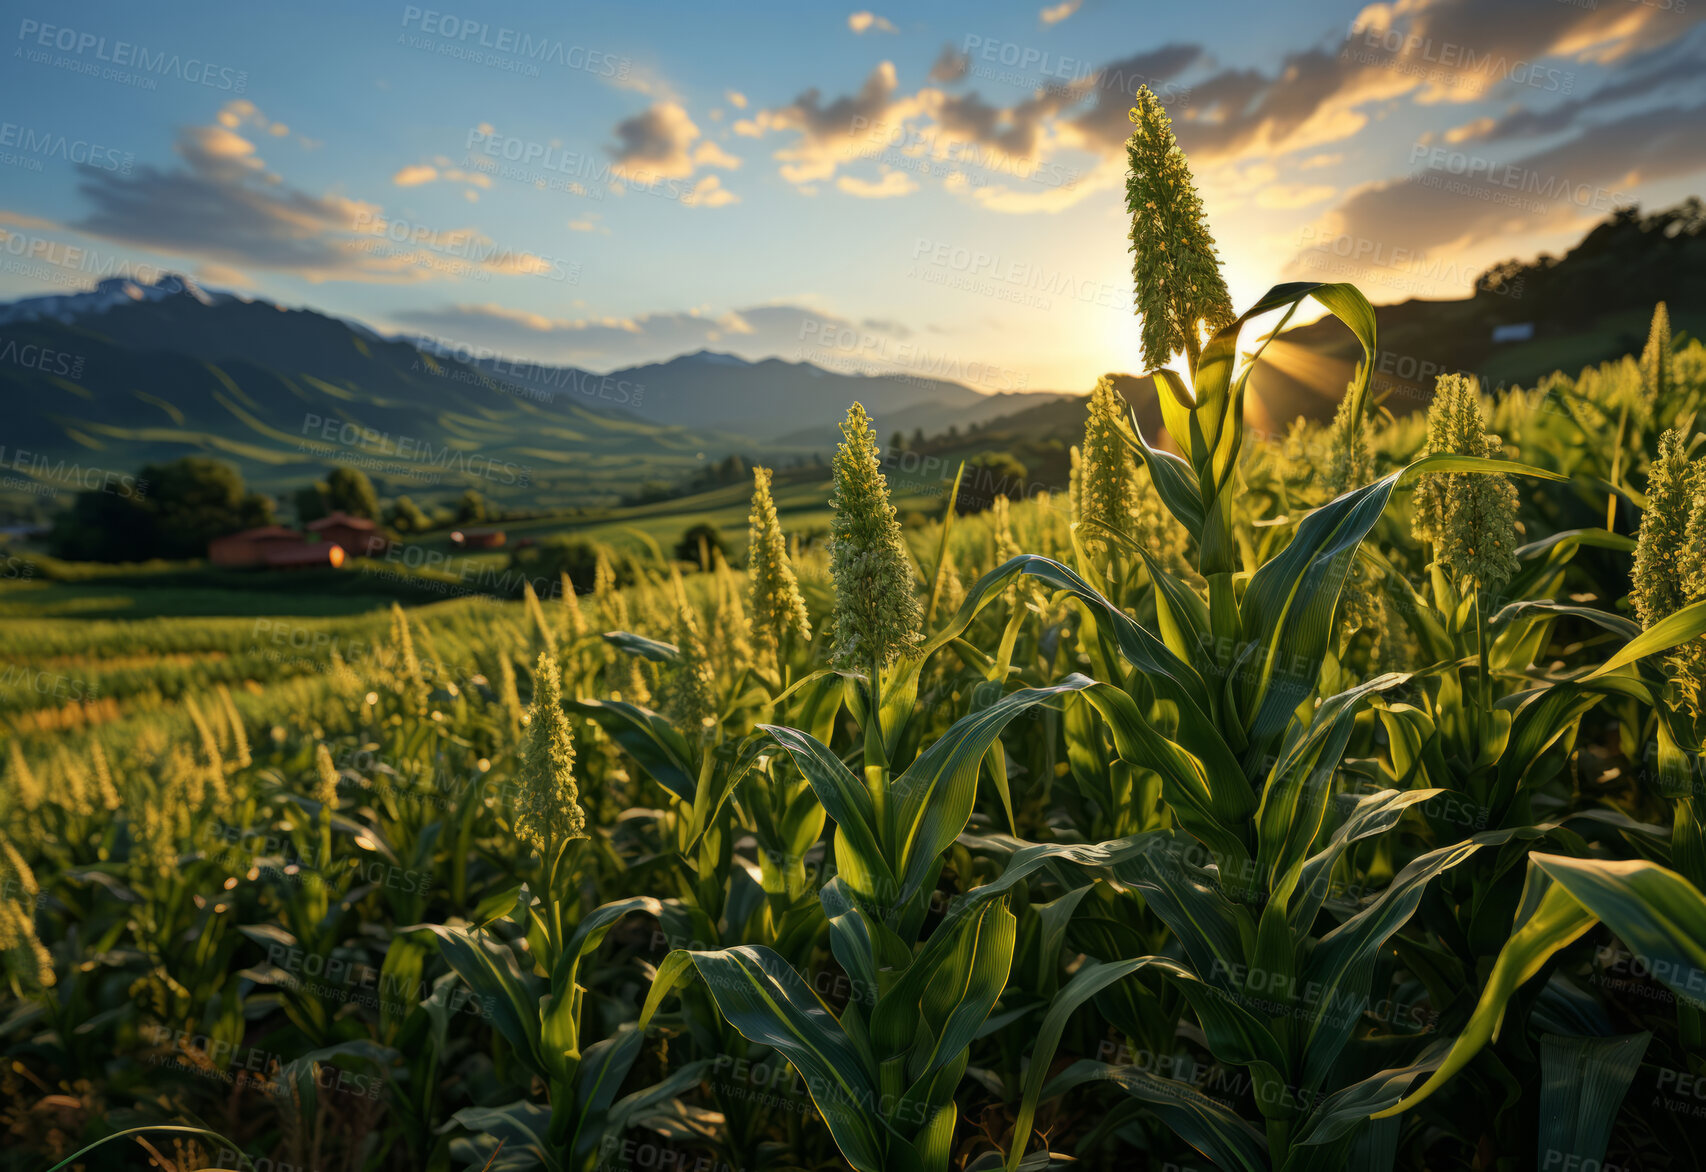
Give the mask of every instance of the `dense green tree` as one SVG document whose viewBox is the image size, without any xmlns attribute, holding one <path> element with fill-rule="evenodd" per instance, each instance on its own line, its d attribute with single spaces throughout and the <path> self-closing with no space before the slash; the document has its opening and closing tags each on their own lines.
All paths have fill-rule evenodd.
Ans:
<svg viewBox="0 0 1706 1172">
<path fill-rule="evenodd" d="M 130 495 L 99 491 L 79 493 L 70 510 L 55 523 L 51 543 L 59 557 L 122 562 L 152 557 L 187 558 L 204 556 L 212 538 L 273 523 L 273 502 L 267 497 L 246 491 L 241 473 L 231 464 L 198 455 L 143 468 L 138 477 L 140 491 Z"/>
<path fill-rule="evenodd" d="M 713 550 L 720 552 L 727 558 L 727 547 L 718 528 L 711 524 L 702 522 L 694 525 L 686 530 L 674 548 L 674 554 L 677 560 L 690 562 L 703 568 L 707 566 Z"/>
<path fill-rule="evenodd" d="M 77 493 L 70 508 L 55 518 L 47 540 L 55 556 L 71 560 L 122 562 L 139 561 L 155 556 L 158 546 L 158 530 L 154 516 L 140 499 L 111 493 L 93 491 Z"/>
<path fill-rule="evenodd" d="M 431 527 L 430 518 L 406 495 L 398 498 L 386 512 L 385 519 L 389 528 L 399 533 L 422 533 Z"/>
<path fill-rule="evenodd" d="M 297 489 L 292 495 L 292 499 L 298 524 L 305 526 L 326 516 L 329 511 L 327 500 L 327 489 L 324 482 L 317 482 Z"/>
<path fill-rule="evenodd" d="M 341 511 L 350 515 L 376 521 L 380 519 L 381 514 L 377 495 L 367 475 L 359 469 L 340 466 L 334 468 L 327 477 L 325 493 L 327 503 L 331 511 Z"/>
<path fill-rule="evenodd" d="M 1009 451 L 985 451 L 968 462 L 956 503 L 956 512 L 963 515 L 979 512 L 990 507 L 996 496 L 1006 496 L 1011 499 L 1023 499 L 1028 473 L 1027 466 Z"/>
<path fill-rule="evenodd" d="M 481 522 L 488 520 L 490 516 L 486 500 L 477 490 L 470 488 L 464 492 L 457 506 L 457 520 L 462 523 Z"/>
</svg>

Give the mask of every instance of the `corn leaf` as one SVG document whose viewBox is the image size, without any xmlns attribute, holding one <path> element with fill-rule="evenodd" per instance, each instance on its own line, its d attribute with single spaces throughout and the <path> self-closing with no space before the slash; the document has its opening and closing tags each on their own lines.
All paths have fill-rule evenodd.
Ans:
<svg viewBox="0 0 1706 1172">
<path fill-rule="evenodd" d="M 1262 1134 L 1224 1105 L 1202 1094 L 1189 1084 L 1156 1076 L 1132 1066 L 1113 1066 L 1087 1059 L 1072 1064 L 1044 1088 L 1043 1097 L 1051 1098 L 1095 1080 L 1110 1081 L 1147 1106 L 1182 1139 L 1223 1169 L 1259 1172 L 1269 1172 L 1267 1146 Z"/>
<path fill-rule="evenodd" d="M 672 951 L 661 966 L 638 1023 L 644 1029 L 667 994 L 695 969 L 711 993 L 723 1017 L 749 1041 L 774 1048 L 799 1071 L 816 1106 L 842 1153 L 858 1172 L 887 1172 L 885 1126 L 868 1061 L 829 1010 L 787 961 L 770 950 L 752 946 L 741 946 L 719 951 Z"/>
</svg>

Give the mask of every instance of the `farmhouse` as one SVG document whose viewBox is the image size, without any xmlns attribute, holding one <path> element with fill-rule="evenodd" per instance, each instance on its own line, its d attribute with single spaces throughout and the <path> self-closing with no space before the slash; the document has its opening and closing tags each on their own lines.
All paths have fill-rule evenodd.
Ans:
<svg viewBox="0 0 1706 1172">
<path fill-rule="evenodd" d="M 293 530 L 278 526 L 268 526 L 246 530 L 217 538 L 209 543 L 208 559 L 213 565 L 228 568 L 267 565 L 268 552 L 276 552 L 285 547 L 304 544 L 303 535 Z"/>
<path fill-rule="evenodd" d="M 466 548 L 481 549 L 499 548 L 506 543 L 506 532 L 500 528 L 486 527 L 456 531 L 451 534 L 452 543 Z"/>
<path fill-rule="evenodd" d="M 384 553 L 389 543 L 371 520 L 337 511 L 307 525 L 307 530 L 312 537 L 341 546 L 350 557 L 373 557 Z"/>
</svg>

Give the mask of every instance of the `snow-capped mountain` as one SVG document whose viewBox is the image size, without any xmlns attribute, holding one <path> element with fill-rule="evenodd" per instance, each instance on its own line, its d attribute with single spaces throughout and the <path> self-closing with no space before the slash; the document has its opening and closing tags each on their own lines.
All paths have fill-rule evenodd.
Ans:
<svg viewBox="0 0 1706 1172">
<path fill-rule="evenodd" d="M 182 296 L 191 298 L 208 307 L 237 299 L 234 294 L 204 289 L 190 278 L 177 274 L 165 274 L 152 284 L 143 284 L 126 277 L 117 277 L 101 280 L 92 291 L 31 297 L 0 305 L 0 326 L 29 321 L 50 320 L 68 324 L 121 307 L 146 302 L 159 302 L 171 297 Z"/>
</svg>

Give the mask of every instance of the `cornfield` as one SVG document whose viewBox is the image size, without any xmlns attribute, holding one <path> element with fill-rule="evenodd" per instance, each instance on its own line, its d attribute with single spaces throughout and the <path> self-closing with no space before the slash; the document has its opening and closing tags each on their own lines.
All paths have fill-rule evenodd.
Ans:
<svg viewBox="0 0 1706 1172">
<path fill-rule="evenodd" d="M 1393 417 L 1358 370 L 1334 422 L 1264 439 L 1244 428 L 1250 319 L 1316 301 L 1376 353 L 1375 311 L 1351 285 L 1283 284 L 1234 318 L 1198 211 L 1157 227 L 1144 209 L 1193 206 L 1182 156 L 1139 98 L 1132 193 L 1140 294 L 1166 435 L 1149 435 L 1109 384 L 1092 394 L 1071 487 L 957 519 L 950 502 L 919 556 L 901 534 L 863 407 L 850 408 L 834 468 L 836 520 L 827 551 L 792 547 L 758 469 L 745 568 L 635 558 L 627 588 L 607 559 L 591 592 L 452 602 L 360 618 L 9 624 L 0 931 L 5 953 L 3 1143 L 9 1168 L 316 1169 L 856 1169 L 860 1172 L 1088 1168 L 1693 1168 L 1706 1153 L 1706 503 L 1697 413 L 1706 397 L 1706 346 L 1658 337 L 1645 354 L 1489 398 L 1469 378 L 1442 375 L 1427 419 Z"/>
</svg>

